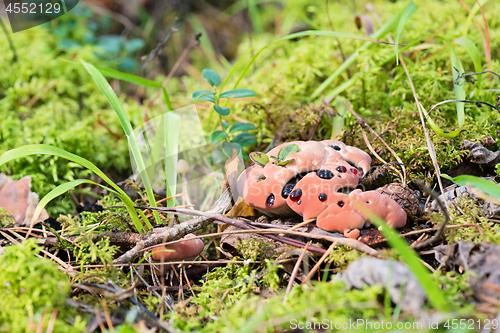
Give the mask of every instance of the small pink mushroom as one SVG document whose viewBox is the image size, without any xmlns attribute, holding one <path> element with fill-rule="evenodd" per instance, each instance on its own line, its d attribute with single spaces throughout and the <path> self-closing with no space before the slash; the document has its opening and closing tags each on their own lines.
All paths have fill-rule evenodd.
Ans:
<svg viewBox="0 0 500 333">
<path fill-rule="evenodd" d="M 152 248 L 152 259 L 156 261 L 166 262 L 170 261 L 181 260 L 192 260 L 196 258 L 204 249 L 204 244 L 202 240 L 196 237 L 192 234 L 188 234 L 183 238 L 184 241 L 179 242 L 168 245 L 163 245 Z M 172 251 L 162 251 L 164 250 L 174 250 Z"/>
<path fill-rule="evenodd" d="M 363 192 L 358 189 L 350 193 L 350 196 L 359 200 L 373 213 L 385 221 L 390 227 L 397 228 L 401 228 L 405 226 L 407 221 L 407 215 L 406 213 L 397 202 L 387 196 L 382 194 L 377 191 L 369 191 Z M 369 218 L 361 211 L 359 212 L 366 218 Z"/>
</svg>

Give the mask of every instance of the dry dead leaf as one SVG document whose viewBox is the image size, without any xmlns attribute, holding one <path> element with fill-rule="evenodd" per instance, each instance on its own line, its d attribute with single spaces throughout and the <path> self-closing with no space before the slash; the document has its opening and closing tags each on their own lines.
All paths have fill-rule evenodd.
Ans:
<svg viewBox="0 0 500 333">
<path fill-rule="evenodd" d="M 36 207 L 39 201 L 38 195 L 35 193 L 30 191 L 31 187 L 31 176 L 26 176 L 19 180 L 14 180 L 2 173 L 0 176 L 0 206 L 12 213 L 16 226 L 24 225 L 29 226 Z M 41 222 L 45 220 L 49 217 L 45 209 L 43 210 L 35 223 Z"/>
</svg>

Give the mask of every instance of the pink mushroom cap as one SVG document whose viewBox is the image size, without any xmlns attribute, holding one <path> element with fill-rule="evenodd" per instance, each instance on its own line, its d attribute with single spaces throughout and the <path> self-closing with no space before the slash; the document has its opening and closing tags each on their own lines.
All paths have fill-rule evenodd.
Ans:
<svg viewBox="0 0 500 333">
<path fill-rule="evenodd" d="M 156 261 L 168 261 L 188 259 L 197 257 L 204 249 L 204 244 L 202 240 L 196 237 L 192 234 L 188 234 L 183 238 L 183 241 L 167 245 L 163 245 L 152 248 L 152 259 Z M 164 250 L 174 250 L 172 251 L 162 251 Z"/>
</svg>

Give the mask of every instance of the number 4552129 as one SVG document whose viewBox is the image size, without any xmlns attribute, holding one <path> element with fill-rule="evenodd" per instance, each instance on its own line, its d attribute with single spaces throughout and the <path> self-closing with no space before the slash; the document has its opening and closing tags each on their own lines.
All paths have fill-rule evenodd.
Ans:
<svg viewBox="0 0 500 333">
<path fill-rule="evenodd" d="M 481 319 L 476 320 L 472 319 L 448 319 L 443 326 L 448 329 L 474 329 L 478 327 L 479 329 L 483 328 L 484 329 L 498 329 L 498 319 L 491 319 L 493 320 L 488 319 L 480 320 Z"/>
<path fill-rule="evenodd" d="M 46 2 L 48 3 L 38 3 L 40 4 L 32 3 L 9 3 L 6 9 L 6 13 L 16 13 L 14 14 L 21 13 L 40 14 L 44 14 L 59 13 L 61 10 L 61 6 L 58 2 L 54 4 Z"/>
</svg>

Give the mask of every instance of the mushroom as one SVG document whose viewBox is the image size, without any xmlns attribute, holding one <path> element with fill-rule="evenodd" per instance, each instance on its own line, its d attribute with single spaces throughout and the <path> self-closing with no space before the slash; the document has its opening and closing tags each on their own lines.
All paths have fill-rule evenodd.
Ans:
<svg viewBox="0 0 500 333">
<path fill-rule="evenodd" d="M 314 141 L 294 141 L 279 145 L 266 154 L 269 161 L 264 166 L 257 164 L 245 170 L 240 176 L 237 183 L 237 191 L 242 196 L 245 203 L 269 215 L 289 216 L 294 214 L 286 203 L 286 199 L 296 183 L 302 178 L 305 173 L 318 171 L 325 163 L 342 163 L 343 159 L 342 155 L 332 148 L 326 149 L 326 146 L 320 142 Z M 278 161 L 273 160 L 273 157 L 277 157 L 282 149 L 293 144 L 298 146 L 298 152 L 290 154 L 285 158 L 291 162 L 284 165 L 278 165 Z M 347 153 L 346 145 L 342 145 L 343 149 Z M 357 180 L 353 187 L 357 185 Z M 348 165 L 350 170 L 352 166 Z"/>
<path fill-rule="evenodd" d="M 407 215 L 403 208 L 395 201 L 387 196 L 382 194 L 377 191 L 370 191 L 362 192 L 359 188 L 350 193 L 350 197 L 356 198 L 366 205 L 367 209 L 385 221 L 390 227 L 397 228 L 401 228 L 405 226 L 407 221 Z M 368 217 L 361 210 L 360 213 L 368 219 Z"/>
<path fill-rule="evenodd" d="M 369 172 L 371 164 L 371 157 L 365 152 L 355 147 L 345 145 L 343 142 L 336 140 L 324 140 L 320 142 L 320 143 L 334 150 L 338 152 L 343 158 L 346 161 L 361 169 L 363 171 L 363 175 L 365 175 Z"/>
<path fill-rule="evenodd" d="M 204 249 L 204 244 L 202 240 L 198 238 L 193 234 L 188 234 L 183 238 L 183 241 L 167 245 L 156 246 L 152 250 L 152 259 L 156 261 L 166 262 L 180 260 L 194 260 Z M 164 251 L 169 250 L 171 251 Z"/>
<path fill-rule="evenodd" d="M 191 202 L 188 194 L 187 179 L 186 174 L 190 171 L 190 167 L 187 161 L 183 159 L 179 159 L 177 163 L 177 171 L 180 175 L 181 173 L 182 181 L 182 190 L 184 194 L 182 196 L 183 204 L 190 206 Z"/>
</svg>

